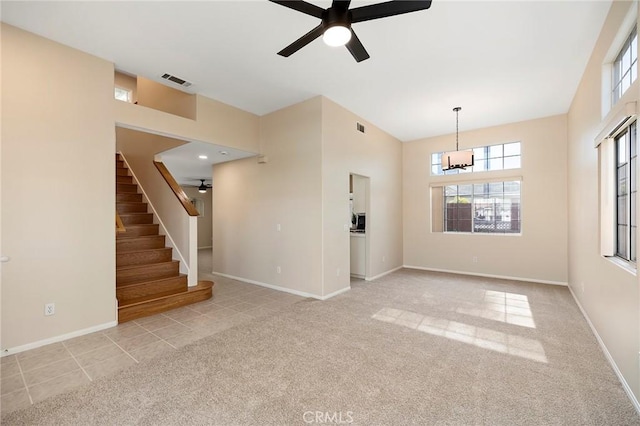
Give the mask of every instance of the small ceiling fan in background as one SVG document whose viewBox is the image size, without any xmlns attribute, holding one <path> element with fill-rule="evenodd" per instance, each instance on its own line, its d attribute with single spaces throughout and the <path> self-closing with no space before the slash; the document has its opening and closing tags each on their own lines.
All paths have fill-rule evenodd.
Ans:
<svg viewBox="0 0 640 426">
<path fill-rule="evenodd" d="M 302 0 L 269 0 L 272 2 L 314 17 L 321 19 L 321 23 L 309 32 L 280 51 L 278 55 L 288 57 L 322 35 L 325 43 L 331 46 L 340 46 L 345 45 L 356 61 L 360 62 L 371 58 L 351 27 L 355 23 L 398 15 L 427 9 L 431 6 L 432 0 L 403 1 L 405 0 L 391 1 L 349 9 L 351 0 L 343 1 L 333 0 L 331 7 L 324 9 Z"/>
<path fill-rule="evenodd" d="M 205 179 L 200 179 L 201 183 L 198 187 L 198 191 L 201 193 L 206 193 L 207 189 L 213 188 L 212 187 L 212 185 L 206 184 L 205 183 Z"/>
<path fill-rule="evenodd" d="M 184 184 L 183 186 L 187 187 L 191 187 L 198 188 L 199 193 L 206 193 L 207 189 L 211 189 L 213 185 L 209 184 L 206 184 L 205 181 L 207 179 L 192 178 L 188 178 L 189 180 L 194 181 L 200 181 L 200 184 L 192 183 L 194 184 Z"/>
</svg>

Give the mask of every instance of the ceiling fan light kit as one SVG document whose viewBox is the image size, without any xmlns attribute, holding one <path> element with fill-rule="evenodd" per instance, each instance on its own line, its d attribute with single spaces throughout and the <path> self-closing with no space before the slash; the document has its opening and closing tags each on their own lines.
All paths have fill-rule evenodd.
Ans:
<svg viewBox="0 0 640 426">
<path fill-rule="evenodd" d="M 351 38 L 351 31 L 347 28 L 340 25 L 336 25 L 325 30 L 323 37 L 323 41 L 329 46 L 335 47 L 344 46 Z"/>
<path fill-rule="evenodd" d="M 206 192 L 208 188 L 209 187 L 205 184 L 205 180 L 200 178 L 201 184 L 198 188 L 198 192 L 201 193 L 206 193 Z"/>
<path fill-rule="evenodd" d="M 269 0 L 272 2 L 308 15 L 321 19 L 320 24 L 279 52 L 280 56 L 288 57 L 322 35 L 325 43 L 331 46 L 340 46 L 345 45 L 357 63 L 363 61 L 370 57 L 363 45 L 356 35 L 351 26 L 354 23 L 377 19 L 428 9 L 431 5 L 431 0 L 391 1 L 349 9 L 351 0 L 333 0 L 330 8 L 324 9 L 302 0 Z"/>
<path fill-rule="evenodd" d="M 473 150 L 468 150 L 460 151 L 458 145 L 458 117 L 459 111 L 463 108 L 459 107 L 452 108 L 456 115 L 456 151 L 448 152 L 443 152 L 441 160 L 441 166 L 443 171 L 458 169 L 465 169 L 474 165 L 474 155 Z"/>
</svg>

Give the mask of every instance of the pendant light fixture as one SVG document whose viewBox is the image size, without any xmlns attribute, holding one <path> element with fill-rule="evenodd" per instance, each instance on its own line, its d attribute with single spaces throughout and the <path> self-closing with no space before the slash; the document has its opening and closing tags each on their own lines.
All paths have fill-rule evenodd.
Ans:
<svg viewBox="0 0 640 426">
<path fill-rule="evenodd" d="M 443 153 L 441 161 L 442 169 L 444 171 L 455 169 L 463 169 L 474 165 L 474 154 L 472 150 L 459 151 L 458 142 L 459 135 L 458 134 L 458 114 L 462 107 L 456 107 L 452 110 L 456 113 L 456 151 Z"/>
</svg>

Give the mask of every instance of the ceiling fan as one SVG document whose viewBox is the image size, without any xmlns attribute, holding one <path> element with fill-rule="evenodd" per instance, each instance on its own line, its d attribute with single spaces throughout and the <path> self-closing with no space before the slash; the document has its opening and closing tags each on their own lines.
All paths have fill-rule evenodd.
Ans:
<svg viewBox="0 0 640 426">
<path fill-rule="evenodd" d="M 423 10 L 427 9 L 431 6 L 432 0 L 403 1 L 405 0 L 391 1 L 349 9 L 351 1 L 333 0 L 331 7 L 324 9 L 302 0 L 269 0 L 272 2 L 320 19 L 322 23 L 277 53 L 286 58 L 322 35 L 326 44 L 333 46 L 340 46 L 345 45 L 357 63 L 363 61 L 370 57 L 366 50 L 350 26 L 355 23 Z"/>
<path fill-rule="evenodd" d="M 188 187 L 192 187 L 197 188 L 200 193 L 206 193 L 207 189 L 211 189 L 213 185 L 209 184 L 206 184 L 205 181 L 207 179 L 189 178 L 188 177 L 189 180 L 194 181 L 200 181 L 200 184 L 188 184 L 186 183 L 182 186 Z"/>
<path fill-rule="evenodd" d="M 198 187 L 198 191 L 201 193 L 206 193 L 207 189 L 213 188 L 212 187 L 212 185 L 206 184 L 205 183 L 205 179 L 200 179 L 201 183 Z"/>
</svg>

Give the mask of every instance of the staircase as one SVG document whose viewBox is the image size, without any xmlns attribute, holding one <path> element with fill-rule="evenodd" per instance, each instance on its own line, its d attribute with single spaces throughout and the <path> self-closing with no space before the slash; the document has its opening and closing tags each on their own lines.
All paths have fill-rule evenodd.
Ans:
<svg viewBox="0 0 640 426">
<path fill-rule="evenodd" d="M 200 281 L 197 286 L 188 287 L 186 275 L 179 273 L 179 261 L 172 260 L 172 248 L 165 246 L 165 236 L 159 234 L 159 225 L 154 223 L 153 213 L 147 213 L 147 203 L 143 202 L 137 186 L 120 156 L 116 153 L 116 210 L 125 228 L 123 232 L 116 232 L 116 295 L 118 302 L 118 322 L 124 322 L 155 314 L 189 304 L 208 299 L 212 296 L 213 281 Z"/>
</svg>

